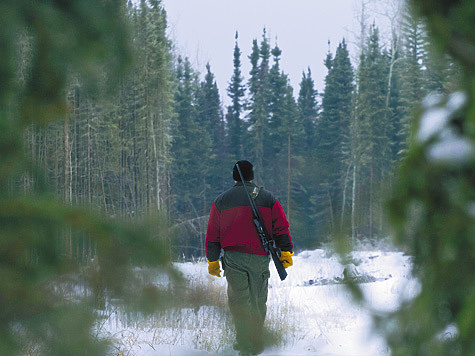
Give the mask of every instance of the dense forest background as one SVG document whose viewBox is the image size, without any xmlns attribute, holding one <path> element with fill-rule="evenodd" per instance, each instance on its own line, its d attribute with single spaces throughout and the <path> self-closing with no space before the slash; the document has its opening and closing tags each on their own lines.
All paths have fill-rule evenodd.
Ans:
<svg viewBox="0 0 475 356">
<path fill-rule="evenodd" d="M 167 16 L 160 1 L 142 1 L 137 5 L 128 4 L 126 12 L 132 35 L 134 65 L 118 83 L 113 97 L 100 88 L 90 93 L 73 71 L 69 73 L 66 93 L 68 108 L 65 120 L 42 127 L 32 125 L 25 131 L 24 141 L 29 163 L 36 173 L 10 182 L 10 189 L 28 192 L 37 189 L 40 180 L 67 203 L 91 206 L 120 221 L 129 221 L 151 215 L 165 215 L 173 229 L 172 256 L 203 256 L 203 243 L 209 209 L 214 198 L 232 184 L 231 170 L 238 159 L 247 159 L 254 163 L 257 183 L 272 191 L 281 202 L 288 216 L 297 249 L 309 248 L 328 241 L 338 232 L 349 236 L 374 238 L 389 235 L 383 206 L 401 160 L 406 155 L 410 121 L 421 99 L 430 92 L 446 93 L 454 89 L 459 79 L 457 67 L 449 57 L 435 54 L 424 24 L 406 8 L 399 8 L 392 23 L 391 37 L 383 43 L 378 27 L 364 16 L 364 5 L 361 11 L 361 30 L 356 53 L 350 55 L 346 39 L 342 39 L 334 52 L 321 59 L 328 70 L 323 93 L 316 91 L 310 68 L 303 69 L 298 91 L 291 87 L 288 76 L 280 65 L 280 58 L 286 54 L 268 37 L 265 28 L 252 43 L 252 50 L 248 58 L 242 55 L 238 34 L 234 37 L 235 47 L 228 59 L 234 63 L 234 71 L 227 88 L 230 104 L 224 108 L 210 65 L 203 74 L 193 68 L 189 60 L 174 51 L 174 45 L 167 36 Z M 65 233 L 68 252 L 82 260 L 94 255 L 94 245 Z M 28 36 L 19 37 L 18 48 L 25 63 L 19 63 L 19 74 L 26 65 L 30 49 Z M 241 62 L 250 60 L 250 73 L 241 73 Z"/>
</svg>

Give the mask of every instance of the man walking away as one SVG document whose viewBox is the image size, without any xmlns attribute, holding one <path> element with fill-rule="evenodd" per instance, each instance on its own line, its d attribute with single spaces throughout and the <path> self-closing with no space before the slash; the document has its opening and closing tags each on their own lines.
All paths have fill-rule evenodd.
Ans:
<svg viewBox="0 0 475 356">
<path fill-rule="evenodd" d="M 234 186 L 218 196 L 212 204 L 207 228 L 206 241 L 206 256 L 209 264 L 208 270 L 211 275 L 221 277 L 219 258 L 223 248 L 224 254 L 222 261 L 224 272 L 228 285 L 227 293 L 229 306 L 234 321 L 236 332 L 236 343 L 234 348 L 240 351 L 241 355 L 256 355 L 263 351 L 263 327 L 267 309 L 266 305 L 268 292 L 269 264 L 270 259 L 263 247 L 256 230 L 248 197 L 238 172 L 236 165 L 239 165 L 246 187 L 259 210 L 266 228 L 277 246 L 283 252 L 280 258 L 285 268 L 292 266 L 293 245 L 286 216 L 280 203 L 269 191 L 257 187 L 252 181 L 254 177 L 253 167 L 250 162 L 243 160 L 236 163 L 233 169 Z"/>
</svg>

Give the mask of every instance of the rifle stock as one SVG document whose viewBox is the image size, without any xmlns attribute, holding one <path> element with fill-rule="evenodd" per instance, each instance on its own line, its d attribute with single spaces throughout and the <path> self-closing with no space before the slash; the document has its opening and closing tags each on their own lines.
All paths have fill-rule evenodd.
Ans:
<svg viewBox="0 0 475 356">
<path fill-rule="evenodd" d="M 265 251 L 270 254 L 273 260 L 278 273 L 281 280 L 283 280 L 287 277 L 287 273 L 280 259 L 274 246 L 274 241 L 270 237 L 266 229 L 263 221 L 258 209 L 250 195 L 247 189 L 240 169 L 239 164 L 236 163 L 237 169 L 250 203 L 253 216 L 253 221 L 257 231 L 259 237 Z"/>
</svg>

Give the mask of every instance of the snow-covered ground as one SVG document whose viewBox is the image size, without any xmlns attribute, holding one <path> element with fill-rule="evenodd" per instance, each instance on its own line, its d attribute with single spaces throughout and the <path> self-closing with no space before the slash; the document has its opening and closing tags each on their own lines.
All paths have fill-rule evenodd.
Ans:
<svg viewBox="0 0 475 356">
<path fill-rule="evenodd" d="M 348 355 L 355 356 L 388 355 L 389 351 L 383 339 L 372 326 L 370 310 L 380 312 L 395 310 L 402 301 L 412 298 L 418 291 L 419 284 L 410 274 L 411 265 L 409 257 L 400 252 L 376 251 L 356 251 L 352 253 L 349 265 L 340 265 L 339 257 L 324 250 L 303 251 L 294 257 L 294 265 L 287 270 L 289 274 L 286 280 L 281 282 L 272 263 L 269 289 L 267 326 L 270 339 L 275 340 L 262 355 Z M 224 278 L 218 278 L 208 275 L 206 262 L 174 264 L 189 281 L 189 286 L 197 291 L 196 299 L 214 299 L 209 303 L 197 302 L 196 306 L 167 311 L 156 317 L 136 323 L 125 323 L 117 318 L 108 318 L 103 326 L 103 334 L 116 338 L 116 355 L 156 356 L 169 355 L 179 356 L 194 355 L 238 355 L 232 350 L 233 338 L 232 322 L 226 307 L 226 282 Z M 345 266 L 359 283 L 365 297 L 363 305 L 354 303 L 342 279 Z"/>
</svg>

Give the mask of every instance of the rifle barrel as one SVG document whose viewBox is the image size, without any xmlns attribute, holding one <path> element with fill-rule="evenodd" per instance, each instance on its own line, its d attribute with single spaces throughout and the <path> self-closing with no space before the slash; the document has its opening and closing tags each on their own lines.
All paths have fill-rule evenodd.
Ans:
<svg viewBox="0 0 475 356">
<path fill-rule="evenodd" d="M 238 163 L 236 163 L 236 166 L 251 206 L 251 208 L 253 215 L 253 221 L 262 244 L 265 251 L 270 254 L 273 260 L 280 278 L 282 281 L 287 277 L 287 273 L 285 270 L 285 268 L 280 260 L 274 247 L 273 242 L 270 238 L 270 236 L 266 229 L 262 218 L 258 209 L 250 195 L 247 189 Z"/>
</svg>

